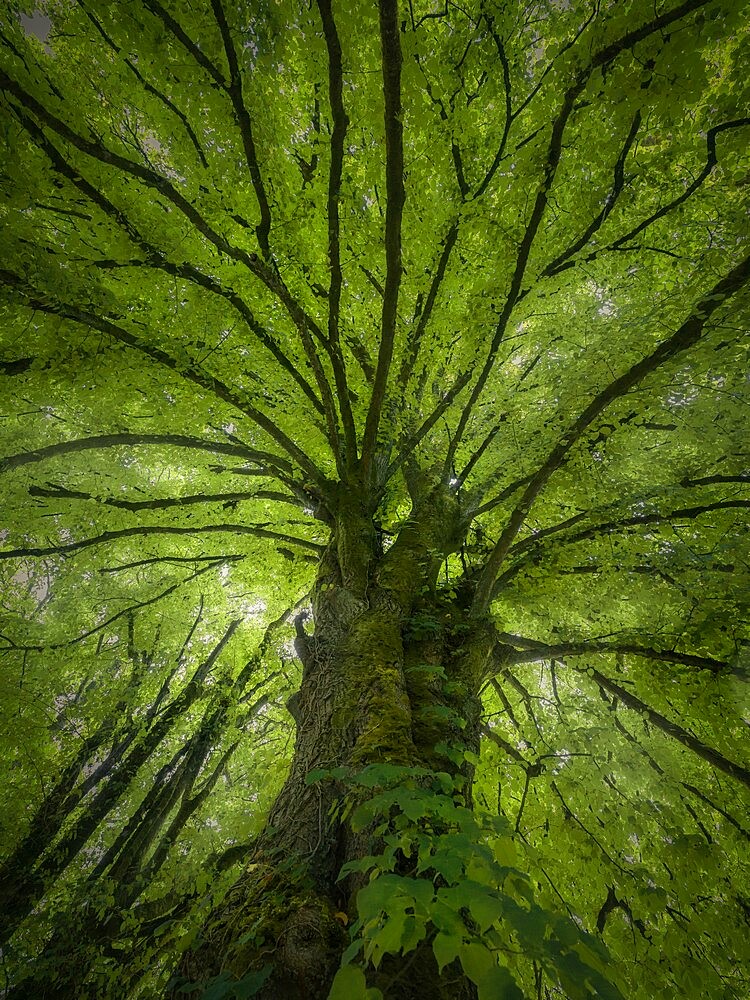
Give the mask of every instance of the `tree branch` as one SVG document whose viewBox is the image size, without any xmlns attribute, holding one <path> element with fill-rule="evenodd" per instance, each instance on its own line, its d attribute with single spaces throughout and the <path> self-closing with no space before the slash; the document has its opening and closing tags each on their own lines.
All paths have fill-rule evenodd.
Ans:
<svg viewBox="0 0 750 1000">
<path fill-rule="evenodd" d="M 711 658 L 682 653 L 674 650 L 661 650 L 633 643 L 587 640 L 548 644 L 507 633 L 498 633 L 499 642 L 524 647 L 510 651 L 505 649 L 502 654 L 504 663 L 508 666 L 524 663 L 544 661 L 569 656 L 583 655 L 591 653 L 615 653 L 636 655 L 651 659 L 705 669 L 717 674 L 730 674 L 738 672 L 729 663 Z"/>
<path fill-rule="evenodd" d="M 81 491 L 71 490 L 59 485 L 49 484 L 44 487 L 32 485 L 28 491 L 31 496 L 48 499 L 75 500 L 90 500 L 102 505 L 134 512 L 145 510 L 158 510 L 207 503 L 222 503 L 227 508 L 233 508 L 240 502 L 256 499 L 265 499 L 301 507 L 301 501 L 293 496 L 274 491 L 263 490 L 220 494 L 202 494 L 134 501 L 112 496 L 101 497 Z"/>
<path fill-rule="evenodd" d="M 176 564 L 220 561 L 225 563 L 240 561 L 246 558 L 246 554 L 239 553 L 231 554 L 224 554 L 218 553 L 209 555 L 195 556 L 180 556 L 172 555 L 153 557 L 143 559 L 108 567 L 99 567 L 98 572 L 102 574 L 112 574 L 134 568 L 159 563 L 169 563 Z"/>
<path fill-rule="evenodd" d="M 410 456 L 433 427 L 450 406 L 458 395 L 468 382 L 471 376 L 471 371 L 469 370 L 459 376 L 432 412 L 414 432 L 406 438 L 397 456 L 389 465 L 384 477 L 385 484 Z"/>
<path fill-rule="evenodd" d="M 588 263 L 608 252 L 629 248 L 624 246 L 646 229 L 688 200 L 710 175 L 718 163 L 716 151 L 716 137 L 724 131 L 750 125 L 750 118 L 742 118 L 720 124 L 709 129 L 706 135 L 707 151 L 706 163 L 695 179 L 676 197 L 653 213 L 628 232 L 606 246 L 595 250 L 578 261 L 568 260 L 572 254 L 583 248 L 584 244 L 578 246 L 572 245 L 541 272 L 540 277 L 553 276 L 575 266 L 580 262 Z"/>
<path fill-rule="evenodd" d="M 41 121 L 80 151 L 94 159 L 136 178 L 171 202 L 220 253 L 242 264 L 266 286 L 281 302 L 299 330 L 304 346 L 309 349 L 306 339 L 311 329 L 324 344 L 326 339 L 314 320 L 302 308 L 289 291 L 274 269 L 254 255 L 231 243 L 208 223 L 193 204 L 179 192 L 166 176 L 114 152 L 99 142 L 94 142 L 80 135 L 36 100 L 4 72 L 0 69 L 0 89 L 12 95 Z"/>
<path fill-rule="evenodd" d="M 327 208 L 328 236 L 328 254 L 330 274 L 328 297 L 328 339 L 331 349 L 330 353 L 345 437 L 346 461 L 350 467 L 357 461 L 356 429 L 350 403 L 345 367 L 340 345 L 340 303 L 343 277 L 341 269 L 339 203 L 343 164 L 345 139 L 349 121 L 343 102 L 343 75 L 341 46 L 332 11 L 330 0 L 317 0 L 328 56 L 329 100 L 333 125 L 330 142 L 331 156 L 328 183 Z"/>
<path fill-rule="evenodd" d="M 380 0 L 379 6 L 384 102 L 386 157 L 386 184 L 387 198 L 385 228 L 386 275 L 381 318 L 381 336 L 374 382 L 364 430 L 362 449 L 362 465 L 365 478 L 369 478 L 376 447 L 379 424 L 385 397 L 394 344 L 402 266 L 401 230 L 405 193 L 403 173 L 403 127 L 401 119 L 401 102 L 400 81 L 402 58 L 400 45 L 397 0 Z"/>
<path fill-rule="evenodd" d="M 242 79 L 233 42 L 221 0 L 211 0 L 211 5 L 220 31 L 229 69 L 229 82 L 224 88 L 231 101 L 239 127 L 246 159 L 258 203 L 260 214 L 260 221 L 255 230 L 259 245 L 266 260 L 271 261 L 271 254 L 268 241 L 271 223 L 270 209 L 265 188 L 259 168 L 252 130 L 252 123 L 244 101 L 242 86 Z"/>
<path fill-rule="evenodd" d="M 453 134 L 450 141 L 452 158 L 454 166 L 454 171 L 462 202 L 465 201 L 470 188 L 466 181 L 460 149 Z M 443 100 L 433 94 L 432 87 L 418 54 L 415 54 L 414 58 L 424 77 L 426 92 L 433 104 L 438 107 L 441 120 L 445 122 L 449 121 L 449 116 L 445 109 Z"/>
<path fill-rule="evenodd" d="M 0 550 L 0 560 L 15 558 L 42 557 L 53 555 L 66 555 L 93 546 L 124 538 L 160 535 L 187 535 L 198 536 L 202 534 L 219 532 L 223 533 L 244 534 L 299 546 L 319 554 L 325 550 L 325 546 L 315 542 L 269 529 L 264 524 L 221 524 L 190 527 L 161 525 L 142 525 L 106 531 L 99 535 L 73 542 L 56 545 Z"/>
<path fill-rule="evenodd" d="M 259 341 L 272 355 L 282 369 L 287 372 L 300 387 L 317 411 L 323 415 L 324 407 L 298 368 L 282 350 L 275 338 L 259 323 L 242 297 L 233 290 L 224 288 L 216 278 L 206 274 L 189 262 L 178 264 L 171 262 L 152 244 L 145 240 L 126 215 L 120 210 L 97 188 L 89 182 L 72 166 L 38 126 L 20 110 L 15 109 L 16 116 L 38 147 L 45 152 L 54 170 L 64 176 L 107 216 L 114 220 L 143 252 L 146 260 L 126 263 L 117 262 L 117 266 L 147 266 L 192 283 L 214 294 L 221 296 L 232 305 Z M 105 260 L 91 261 L 94 266 L 104 268 L 111 267 L 113 262 Z"/>
<path fill-rule="evenodd" d="M 270 418 L 242 399 L 224 383 L 196 367 L 183 365 L 165 351 L 144 342 L 136 335 L 108 320 L 99 317 L 87 311 L 64 303 L 47 301 L 41 298 L 36 290 L 27 288 L 23 279 L 9 271 L 0 270 L 0 281 L 12 289 L 32 308 L 54 315 L 58 315 L 107 334 L 117 341 L 137 350 L 168 369 L 214 395 L 251 419 L 291 456 L 299 466 L 319 485 L 325 486 L 325 477 L 313 462 Z"/>
<path fill-rule="evenodd" d="M 228 86 L 227 82 L 218 68 L 205 54 L 201 48 L 193 42 L 181 26 L 157 0 L 143 0 L 143 5 L 167 27 L 199 65 L 203 68 L 220 88 L 226 92 Z"/>
<path fill-rule="evenodd" d="M 178 581 L 156 595 L 143 601 L 138 601 L 118 612 L 99 624 L 70 639 L 57 643 L 37 645 L 20 645 L 13 643 L 11 648 L 15 650 L 41 652 L 66 648 L 79 643 L 103 630 L 121 618 L 130 615 L 135 611 L 154 605 L 164 598 L 169 596 L 183 586 L 202 575 L 215 569 L 229 561 L 238 562 L 237 557 L 212 557 L 208 565 L 196 570 L 186 577 Z M 243 554 L 239 559 L 245 558 Z"/>
<path fill-rule="evenodd" d="M 628 653 L 669 662 L 674 662 L 709 670 L 715 673 L 736 673 L 730 664 L 708 658 L 678 653 L 672 650 L 659 650 L 647 649 L 629 644 L 569 643 L 550 646 L 530 639 L 498 632 L 499 641 L 525 646 L 523 650 L 515 650 L 504 644 L 497 652 L 496 663 L 508 666 L 517 663 L 553 658 L 559 663 L 561 655 L 581 655 L 594 652 L 610 652 Z M 590 677 L 602 688 L 615 696 L 625 705 L 650 721 L 655 726 L 679 742 L 713 766 L 750 787 L 750 770 L 730 760 L 675 723 L 669 720 L 623 687 L 593 668 L 574 668 Z"/>
<path fill-rule="evenodd" d="M 696 478 L 694 479 L 687 477 L 680 481 L 680 485 L 687 488 L 708 485 L 733 483 L 744 484 L 750 484 L 750 475 L 739 474 L 735 475 L 727 475 L 717 474 L 714 475 Z"/>
<path fill-rule="evenodd" d="M 565 129 L 578 99 L 595 70 L 606 65 L 639 42 L 706 4 L 709 0 L 686 0 L 680 6 L 655 18 L 594 53 L 588 64 L 578 71 L 573 82 L 565 92 L 561 106 L 553 124 L 542 176 L 533 207 L 520 244 L 508 293 L 493 336 L 487 358 L 460 419 L 445 462 L 445 471 L 452 467 L 455 453 L 467 426 L 473 409 L 486 384 L 494 364 L 497 352 L 516 304 L 522 296 L 521 287 L 535 238 L 543 219 L 562 153 Z M 486 602 L 489 598 L 489 590 L 480 597 Z"/>
<path fill-rule="evenodd" d="M 512 482 L 505 487 L 494 497 L 473 510 L 472 515 L 475 518 L 484 513 L 488 512 L 498 506 L 515 493 L 515 492 L 530 481 L 531 475 L 520 478 Z"/>
<path fill-rule="evenodd" d="M 718 813 L 738 831 L 746 840 L 750 841 L 750 831 L 746 830 L 734 817 L 721 807 L 715 803 L 697 788 L 690 783 L 682 782 L 683 787 L 692 793 L 707 805 Z"/>
<path fill-rule="evenodd" d="M 594 4 L 590 15 L 572 39 L 567 42 L 559 49 L 546 67 L 536 84 L 515 111 L 512 110 L 511 93 L 510 68 L 502 40 L 494 28 L 492 17 L 485 12 L 484 16 L 496 47 L 503 71 L 503 78 L 505 102 L 505 122 L 498 150 L 488 171 L 473 196 L 474 199 L 479 198 L 490 184 L 503 158 L 511 126 L 537 94 L 556 61 L 575 44 L 596 15 L 598 7 Z"/>
<path fill-rule="evenodd" d="M 179 434 L 139 434 L 123 432 L 112 434 L 105 434 L 65 441 L 0 459 L 0 472 L 43 461 L 60 455 L 116 447 L 132 447 L 145 445 L 178 447 L 236 456 L 267 465 L 289 476 L 293 474 L 293 466 L 284 458 L 237 443 L 214 441 Z M 275 472 L 265 472 L 269 476 L 276 476 Z"/>
<path fill-rule="evenodd" d="M 673 738 L 714 767 L 750 788 L 750 770 L 730 760 L 716 750 L 705 744 L 692 734 L 654 710 L 630 692 L 594 669 L 589 675 L 597 684 L 617 697 L 625 705 L 647 719 L 655 726 Z"/>
<path fill-rule="evenodd" d="M 208 168 L 208 163 L 201 145 L 185 114 L 163 93 L 146 80 L 136 65 L 129 58 L 123 58 L 124 63 L 146 91 L 155 97 L 180 120 L 204 168 Z M 81 0 L 75 0 L 78 4 L 105 42 L 116 55 L 122 56 L 122 50 L 106 32 L 101 22 L 88 8 Z"/>
<path fill-rule="evenodd" d="M 573 85 L 566 91 L 561 108 L 554 122 L 541 182 L 519 248 L 507 296 L 493 335 L 487 357 L 461 416 L 445 462 L 446 471 L 452 466 L 457 448 L 463 436 L 475 404 L 483 391 L 495 362 L 498 349 L 521 291 L 521 286 L 535 238 L 545 213 L 550 191 L 554 180 L 562 153 L 564 132 L 576 100 L 585 87 L 589 76 L 582 71 Z"/>
<path fill-rule="evenodd" d="M 750 499 L 738 499 L 734 500 L 720 501 L 705 505 L 678 509 L 665 514 L 657 513 L 637 515 L 619 520 L 592 525 L 568 537 L 556 539 L 552 545 L 567 545 L 590 539 L 600 535 L 660 523 L 669 523 L 681 519 L 691 519 L 717 510 L 750 508 Z M 559 524 L 548 527 L 512 546 L 509 552 L 513 556 L 526 552 L 524 558 L 510 566 L 496 581 L 492 596 L 497 595 L 501 586 L 522 570 L 527 563 L 534 560 L 539 549 L 544 550 L 546 537 L 572 527 L 588 515 L 588 511 L 576 515 Z"/>
<path fill-rule="evenodd" d="M 486 565 L 477 587 L 473 607 L 474 613 L 482 613 L 491 600 L 494 581 L 515 537 L 525 521 L 531 507 L 552 475 L 562 463 L 567 453 L 597 416 L 611 403 L 662 365 L 698 342 L 711 315 L 750 280 L 750 255 L 739 263 L 698 302 L 689 316 L 672 336 L 660 343 L 652 353 L 634 365 L 597 394 L 551 451 L 547 459 L 534 475 L 509 520 Z"/>
<path fill-rule="evenodd" d="M 576 240 L 575 240 L 544 269 L 541 275 L 546 276 L 558 273 L 562 264 L 588 244 L 594 234 L 601 228 L 614 206 L 625 185 L 624 170 L 625 161 L 632 147 L 638 132 L 642 119 L 639 109 L 634 116 L 629 131 L 614 167 L 614 179 L 612 187 L 601 210 Z"/>
<path fill-rule="evenodd" d="M 504 739 L 497 733 L 487 725 L 481 725 L 481 732 L 485 737 L 489 739 L 494 743 L 522 767 L 527 774 L 529 769 L 532 765 L 513 745 Z"/>
<path fill-rule="evenodd" d="M 452 251 L 456 243 L 459 229 L 459 221 L 457 218 L 451 225 L 443 242 L 437 267 L 433 275 L 428 294 L 416 325 L 409 331 L 399 374 L 399 383 L 401 390 L 405 391 L 416 364 L 423 336 L 430 319 L 441 284 L 444 278 Z"/>
<path fill-rule="evenodd" d="M 478 447 L 476 448 L 459 474 L 460 483 L 464 484 L 474 467 L 480 460 L 500 429 L 503 423 L 507 421 L 507 415 L 503 413 L 503 416 L 491 427 Z"/>
<path fill-rule="evenodd" d="M 271 223 L 270 210 L 264 185 L 260 171 L 253 137 L 251 120 L 244 101 L 242 89 L 242 79 L 233 42 L 221 0 L 211 0 L 215 18 L 219 27 L 230 72 L 230 83 L 224 88 L 232 103 L 240 130 L 246 157 L 261 214 L 261 220 L 256 229 L 256 234 L 264 256 L 272 267 L 279 285 L 283 288 L 286 296 L 291 302 L 291 297 L 272 260 L 268 239 Z M 309 331 L 314 325 L 298 304 L 294 316 L 303 346 L 312 367 L 322 397 L 328 430 L 329 441 L 335 457 L 339 473 L 343 472 L 335 405 L 332 392 Z M 348 413 L 349 419 L 348 435 L 356 450 L 355 436 L 342 362 L 339 366 L 340 354 L 338 347 L 338 323 L 336 323 L 336 342 L 330 338 L 325 344 L 332 361 L 339 394 L 339 406 L 343 415 Z M 329 318 L 333 306 L 329 303 Z M 334 306 L 338 313 L 338 300 Z"/>
</svg>

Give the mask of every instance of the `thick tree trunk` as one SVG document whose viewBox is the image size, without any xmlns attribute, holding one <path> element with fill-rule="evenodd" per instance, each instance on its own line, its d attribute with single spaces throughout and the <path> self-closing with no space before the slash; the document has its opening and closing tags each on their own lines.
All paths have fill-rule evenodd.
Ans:
<svg viewBox="0 0 750 1000">
<path fill-rule="evenodd" d="M 429 516 L 412 518 L 387 553 L 378 552 L 371 521 L 350 506 L 339 519 L 331 546 L 321 562 L 313 600 L 314 633 L 308 637 L 298 622 L 297 650 L 303 665 L 302 684 L 288 704 L 298 730 L 289 776 L 273 807 L 257 853 L 201 934 L 201 945 L 183 957 L 179 982 L 203 982 L 227 970 L 238 979 L 270 962 L 273 970 L 259 996 L 264 1000 L 325 1000 L 349 937 L 344 925 L 356 917 L 356 893 L 363 883 L 358 877 L 336 883 L 342 864 L 377 852 L 378 845 L 367 831 L 357 833 L 330 816 L 340 790 L 333 781 L 307 782 L 310 771 L 345 766 L 357 769 L 384 763 L 446 771 L 452 766 L 435 750 L 439 743 L 460 744 L 475 750 L 478 744 L 479 683 L 492 647 L 491 631 L 483 622 L 471 622 L 456 602 L 444 601 L 436 591 L 437 572 L 444 554 L 456 546 L 456 511 L 436 510 L 433 496 Z M 369 981 L 383 990 L 385 997 L 426 1000 L 457 1000 L 474 996 L 474 987 L 459 974 L 440 978 L 429 942 L 404 958 L 388 957 Z M 438 671 L 424 668 L 443 666 L 450 683 Z"/>
</svg>

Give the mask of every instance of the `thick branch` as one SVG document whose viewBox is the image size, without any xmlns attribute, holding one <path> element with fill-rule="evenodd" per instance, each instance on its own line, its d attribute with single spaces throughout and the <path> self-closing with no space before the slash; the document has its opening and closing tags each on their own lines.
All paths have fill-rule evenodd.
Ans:
<svg viewBox="0 0 750 1000">
<path fill-rule="evenodd" d="M 35 360 L 33 357 L 24 357 L 16 359 L 0 362 L 0 374 L 4 376 L 14 376 L 23 374 L 31 368 Z"/>
<path fill-rule="evenodd" d="M 610 652 L 629 653 L 669 662 L 675 662 L 715 672 L 732 672 L 731 665 L 713 659 L 678 653 L 672 650 L 664 651 L 641 648 L 629 644 L 575 643 L 548 645 L 520 637 L 499 633 L 500 640 L 526 646 L 525 650 L 513 650 L 503 645 L 498 652 L 498 662 L 507 666 L 515 663 L 554 659 L 559 662 L 562 655 L 581 655 L 594 652 Z M 650 721 L 655 726 L 679 742 L 713 766 L 750 787 L 750 770 L 730 760 L 675 723 L 670 721 L 619 684 L 603 675 L 594 668 L 588 667 L 580 671 L 594 680 L 600 687 L 614 695 L 625 705 Z"/>
<path fill-rule="evenodd" d="M 598 393 L 552 450 L 544 463 L 534 475 L 509 519 L 508 523 L 490 557 L 477 587 L 474 603 L 475 612 L 482 612 L 490 602 L 494 583 L 501 565 L 535 501 L 552 475 L 559 467 L 570 449 L 593 421 L 609 404 L 618 399 L 652 372 L 699 341 L 707 322 L 716 309 L 727 301 L 750 280 L 750 255 L 738 264 L 697 303 L 690 315 L 672 336 L 659 344 L 651 354 L 637 363 Z"/>
<path fill-rule="evenodd" d="M 351 465 L 356 462 L 357 454 L 356 431 L 352 414 L 345 368 L 340 346 L 340 304 L 343 279 L 340 254 L 340 231 L 339 204 L 346 133 L 349 122 L 343 103 L 343 74 L 341 45 L 332 12 L 330 0 L 318 0 L 318 7 L 323 27 L 328 57 L 329 100 L 333 122 L 331 137 L 331 160 L 329 172 L 327 201 L 328 251 L 330 278 L 328 297 L 328 338 L 331 349 L 331 358 L 345 437 L 347 463 Z"/>
<path fill-rule="evenodd" d="M 260 214 L 260 221 L 255 230 L 257 239 L 265 258 L 270 261 L 271 257 L 268 240 L 271 222 L 270 209 L 267 196 L 258 163 L 256 150 L 252 130 L 252 123 L 244 100 L 242 88 L 242 75 L 239 68 L 236 52 L 232 39 L 221 0 L 211 0 L 211 4 L 221 35 L 230 73 L 228 85 L 224 88 L 232 103 L 241 135 L 247 163 L 258 203 Z"/>
<path fill-rule="evenodd" d="M 216 396 L 250 418 L 281 446 L 314 481 L 321 485 L 325 483 L 325 477 L 312 461 L 270 418 L 242 399 L 224 383 L 196 367 L 183 365 L 165 351 L 141 340 L 138 336 L 108 320 L 68 304 L 48 301 L 40 297 L 36 290 L 27 288 L 23 279 L 11 272 L 0 270 L 0 281 L 14 290 L 32 308 L 54 315 L 59 315 L 104 333 L 149 357 L 168 369 Z"/>
<path fill-rule="evenodd" d="M 234 290 L 225 288 L 216 278 L 201 271 L 192 263 L 184 262 L 179 264 L 171 262 L 152 244 L 143 238 L 126 214 L 116 207 L 100 190 L 85 179 L 69 162 L 28 115 L 17 109 L 16 116 L 38 147 L 45 152 L 54 170 L 64 176 L 107 216 L 115 221 L 144 253 L 146 260 L 130 262 L 130 266 L 147 266 L 190 282 L 213 294 L 219 295 L 232 305 L 259 341 L 272 355 L 279 365 L 300 387 L 317 411 L 323 415 L 324 408 L 314 391 L 297 367 L 283 351 L 273 336 L 259 323 L 242 297 Z M 99 260 L 92 262 L 95 266 L 105 268 L 113 266 L 113 261 Z M 117 261 L 117 266 L 129 266 Z"/>
<path fill-rule="evenodd" d="M 319 554 L 323 552 L 325 547 L 312 541 L 272 530 L 263 525 L 241 524 L 223 524 L 188 527 L 161 525 L 142 525 L 107 531 L 97 536 L 57 545 L 10 549 L 0 551 L 0 560 L 15 558 L 40 557 L 55 555 L 66 555 L 93 546 L 129 537 L 138 537 L 160 535 L 192 535 L 197 537 L 207 533 L 223 533 L 244 534 L 299 546 Z"/>
<path fill-rule="evenodd" d="M 71 490 L 59 485 L 49 484 L 45 487 L 31 486 L 28 491 L 31 496 L 50 499 L 71 500 L 90 500 L 102 505 L 135 512 L 143 510 L 157 510 L 206 503 L 222 503 L 225 507 L 234 509 L 238 503 L 256 499 L 265 499 L 289 504 L 299 507 L 303 505 L 296 497 L 278 492 L 265 490 L 218 494 L 201 494 L 133 501 L 113 496 L 100 497 L 83 491 Z"/>
<path fill-rule="evenodd" d="M 461 152 L 453 134 L 450 143 L 455 175 L 462 202 L 465 200 L 470 188 L 466 181 Z M 434 95 L 429 79 L 418 55 L 416 53 L 414 57 L 425 79 L 426 91 L 431 101 L 438 107 L 441 120 L 447 122 L 449 117 L 442 99 Z M 453 104 L 451 100 L 451 110 Z"/>
<path fill-rule="evenodd" d="M 403 127 L 401 119 L 401 102 L 400 81 L 402 58 L 400 45 L 397 0 L 380 0 L 380 29 L 385 117 L 386 171 L 387 203 L 386 207 L 385 234 L 386 275 L 381 316 L 381 335 L 375 377 L 363 435 L 362 460 L 364 476 L 369 476 L 375 452 L 379 424 L 385 397 L 394 344 L 402 266 L 401 231 L 405 193 L 403 173 Z"/>
<path fill-rule="evenodd" d="M 0 472 L 53 458 L 59 455 L 117 447 L 132 447 L 145 445 L 187 448 L 240 457 L 269 466 L 289 475 L 293 474 L 293 466 L 283 458 L 236 443 L 211 441 L 185 435 L 171 434 L 150 434 L 118 433 L 100 435 L 60 442 L 31 451 L 23 452 L 0 459 Z M 275 472 L 268 472 L 269 477 Z"/>
<path fill-rule="evenodd" d="M 750 841 L 750 832 L 746 829 L 729 813 L 710 799 L 702 792 L 690 783 L 682 782 L 683 787 L 700 799 L 707 805 L 718 813 L 732 825 L 746 840 Z"/>
<path fill-rule="evenodd" d="M 502 425 L 507 419 L 507 415 L 504 414 L 489 430 L 480 444 L 471 455 L 466 464 L 459 474 L 459 478 L 462 484 L 466 482 L 467 479 L 474 467 L 481 459 L 486 450 L 492 442 L 499 431 Z"/>
<path fill-rule="evenodd" d="M 708 485 L 733 483 L 744 484 L 750 484 L 750 475 L 737 474 L 733 475 L 721 474 L 701 477 L 694 479 L 687 477 L 680 481 L 680 485 L 687 488 Z"/>
<path fill-rule="evenodd" d="M 522 767 L 527 774 L 529 769 L 532 765 L 513 745 L 504 739 L 494 730 L 487 725 L 482 725 L 481 730 L 482 734 L 494 743 Z"/>
<path fill-rule="evenodd" d="M 514 117 L 512 109 L 512 95 L 509 63 L 503 42 L 494 27 L 494 19 L 489 15 L 485 13 L 484 17 L 496 47 L 503 74 L 503 86 L 505 109 L 503 129 L 498 149 L 491 165 L 482 181 L 474 193 L 474 198 L 480 197 L 489 185 L 499 165 L 503 158 L 508 137 Z"/>
<path fill-rule="evenodd" d="M 520 488 L 529 482 L 531 476 L 524 476 L 512 482 L 502 489 L 499 493 L 489 500 L 472 511 L 472 516 L 477 517 L 482 514 L 488 512 L 501 504 Z"/>
</svg>

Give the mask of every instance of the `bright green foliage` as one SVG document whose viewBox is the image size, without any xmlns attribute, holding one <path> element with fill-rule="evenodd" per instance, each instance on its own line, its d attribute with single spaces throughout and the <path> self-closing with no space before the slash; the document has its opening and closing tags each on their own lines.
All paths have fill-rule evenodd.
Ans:
<svg viewBox="0 0 750 1000">
<path fill-rule="evenodd" d="M 350 790 L 341 803 L 354 831 L 368 830 L 386 844 L 384 853 L 347 863 L 341 870 L 340 879 L 353 872 L 369 873 L 371 880 L 357 895 L 358 920 L 351 927 L 353 943 L 343 957 L 346 963 L 360 954 L 377 969 L 386 953 L 406 955 L 427 937 L 441 968 L 458 960 L 466 975 L 478 986 L 480 1000 L 506 996 L 511 1000 L 523 997 L 513 975 L 520 954 L 524 964 L 531 958 L 574 999 L 586 1000 L 592 988 L 598 997 L 621 1000 L 622 994 L 608 977 L 612 975 L 611 958 L 602 943 L 556 909 L 546 909 L 537 903 L 528 876 L 515 865 L 515 843 L 506 818 L 465 807 L 456 782 L 446 773 L 376 764 L 353 776 L 331 771 L 325 777 L 342 779 Z M 362 790 L 376 788 L 351 811 Z M 408 875 L 397 874 L 394 869 L 405 864 L 410 870 Z"/>
<path fill-rule="evenodd" d="M 750 9 L 741 0 L 620 0 L 616 2 L 376 0 L 125 0 L 10 1 L 0 13 L 0 474 L 4 507 L 0 535 L 0 845 L 4 857 L 0 926 L 8 994 L 107 1000 L 160 997 L 252 851 L 294 753 L 294 723 L 285 703 L 299 685 L 304 616 L 334 585 L 320 568 L 320 555 L 346 563 L 344 500 L 355 498 L 369 531 L 352 531 L 367 552 L 363 602 L 387 551 L 412 533 L 430 537 L 398 634 L 404 648 L 421 648 L 403 672 L 411 688 L 436 695 L 413 707 L 413 730 L 472 728 L 455 708 L 466 694 L 482 694 L 479 755 L 444 745 L 446 770 L 337 772 L 335 759 L 321 766 L 354 792 L 328 817 L 383 836 L 343 873 L 373 879 L 358 891 L 353 938 L 330 997 L 378 1000 L 373 973 L 430 947 L 440 968 L 468 977 L 485 997 L 745 1000 L 750 990 L 748 671 L 750 620 L 748 319 L 750 178 Z M 263 959 L 245 979 L 217 976 L 205 997 L 251 997 L 271 973 Z M 481 628 L 494 636 L 475 693 L 455 665 Z M 474 770 L 473 807 L 458 800 L 449 765 Z M 456 657 L 430 657 L 441 641 Z"/>
<path fill-rule="evenodd" d="M 380 990 L 374 987 L 368 988 L 366 984 L 366 978 L 362 970 L 355 966 L 345 965 L 337 973 L 330 994 L 330 1000 L 382 1000 L 382 994 Z"/>
</svg>

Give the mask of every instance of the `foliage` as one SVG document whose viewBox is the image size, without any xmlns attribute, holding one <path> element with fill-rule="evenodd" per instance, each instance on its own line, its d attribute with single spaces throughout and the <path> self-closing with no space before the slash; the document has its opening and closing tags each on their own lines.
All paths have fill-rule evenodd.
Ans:
<svg viewBox="0 0 750 1000">
<path fill-rule="evenodd" d="M 345 776 L 348 787 L 377 789 L 355 807 L 349 820 L 355 831 L 370 830 L 386 847 L 380 855 L 362 857 L 343 866 L 340 879 L 353 872 L 369 873 L 372 879 L 357 894 L 358 919 L 351 927 L 353 942 L 342 958 L 346 964 L 361 953 L 377 969 L 385 953 L 408 954 L 427 936 L 440 969 L 458 960 L 468 978 L 478 986 L 479 999 L 503 996 L 513 999 L 523 997 L 510 970 L 531 958 L 563 986 L 567 996 L 586 999 L 592 988 L 597 996 L 618 1000 L 622 994 L 607 980 L 608 953 L 597 939 L 581 930 L 571 919 L 537 905 L 528 876 L 515 866 L 515 845 L 507 818 L 468 809 L 461 793 L 462 782 L 443 772 L 376 764 L 355 775 Z M 349 967 L 344 963 L 332 988 L 351 988 Z M 367 996 L 362 978 L 361 996 Z"/>
<path fill-rule="evenodd" d="M 0 926 L 7 996 L 159 997 L 254 861 L 287 771 L 307 789 L 317 838 L 347 822 L 372 850 L 348 859 L 336 892 L 359 888 L 337 915 L 354 933 L 330 996 L 372 998 L 423 949 L 488 996 L 742 999 L 748 987 L 748 537 L 747 371 L 750 45 L 748 5 L 731 0 L 597 3 L 393 0 L 346 3 L 39 0 L 35 8 L 12 0 L 0 15 L 0 216 L 4 233 L 0 272 L 0 475 L 6 500 L 0 539 L 1 866 Z M 301 757 L 306 714 L 298 706 L 316 666 L 340 676 L 320 651 L 331 636 L 355 636 L 359 675 L 338 728 L 386 720 L 356 734 L 311 761 Z M 273 973 L 263 953 L 246 972 L 213 975 L 205 996 L 252 996 Z M 340 802 L 318 829 L 318 807 L 335 787 Z M 408 752 L 385 745 L 408 729 Z"/>
</svg>

